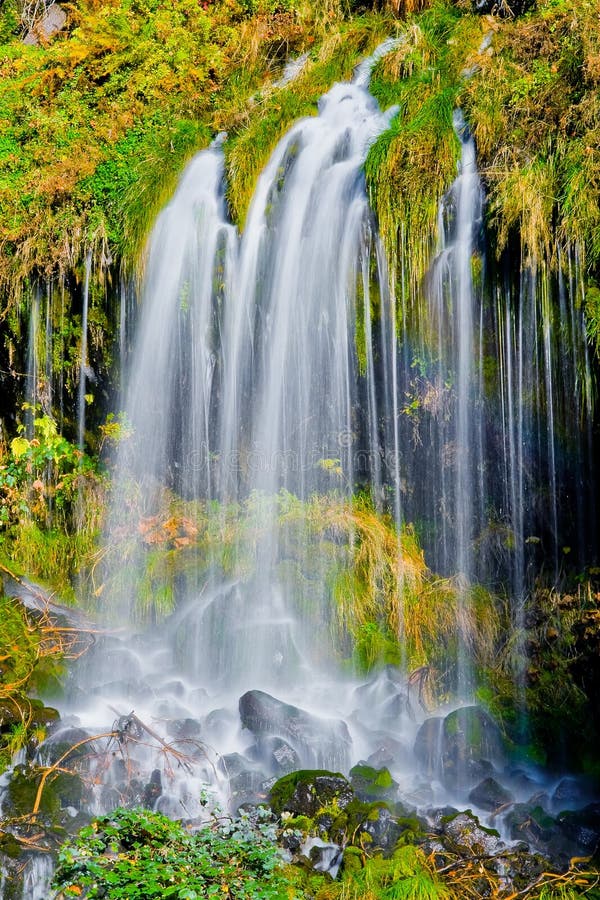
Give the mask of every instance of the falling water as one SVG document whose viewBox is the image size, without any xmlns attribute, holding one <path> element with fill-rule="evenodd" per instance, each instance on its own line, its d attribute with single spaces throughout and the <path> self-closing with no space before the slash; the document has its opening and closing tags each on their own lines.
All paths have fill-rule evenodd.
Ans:
<svg viewBox="0 0 600 900">
<path fill-rule="evenodd" d="M 90 280 L 92 264 L 92 255 L 91 250 L 86 254 L 82 306 L 81 339 L 77 414 L 78 444 L 80 449 L 84 449 L 85 435 L 86 382 L 86 377 L 88 370 L 88 315 Z"/>
</svg>

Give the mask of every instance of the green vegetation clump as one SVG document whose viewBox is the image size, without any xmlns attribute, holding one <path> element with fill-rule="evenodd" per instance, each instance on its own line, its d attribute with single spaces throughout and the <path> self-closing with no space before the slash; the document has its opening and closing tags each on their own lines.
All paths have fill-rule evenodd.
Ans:
<svg viewBox="0 0 600 900">
<path fill-rule="evenodd" d="M 179 900 L 198 900 L 210 897 L 227 897 L 233 900 L 281 900 L 289 896 L 302 896 L 291 892 L 291 885 L 282 870 L 282 860 L 268 826 L 252 827 L 243 820 L 236 820 L 230 825 L 208 825 L 194 832 L 160 814 L 141 809 L 133 810 L 118 809 L 81 831 L 75 840 L 62 847 L 54 880 L 60 898 L 79 896 L 112 900 L 119 898 L 175 898 Z"/>
<path fill-rule="evenodd" d="M 93 553 L 103 514 L 102 504 L 105 498 L 105 484 L 94 461 L 59 433 L 56 420 L 25 403 L 24 412 L 27 422 L 19 426 L 17 435 L 8 446 L 0 444 L 0 548 L 6 557 L 10 557 L 12 571 L 23 571 L 48 583 L 60 592 L 62 601 L 74 600 L 73 580 L 79 568 Z"/>
<path fill-rule="evenodd" d="M 53 710 L 45 709 L 39 701 L 30 699 L 27 693 L 43 687 L 60 673 L 62 652 L 59 636 L 48 631 L 44 635 L 38 623 L 28 617 L 19 601 L 8 595 L 0 588 L 0 620 L 2 624 L 0 635 L 0 772 L 5 770 L 15 754 L 33 740 L 38 742 L 44 739 L 45 727 L 57 714 Z"/>
</svg>

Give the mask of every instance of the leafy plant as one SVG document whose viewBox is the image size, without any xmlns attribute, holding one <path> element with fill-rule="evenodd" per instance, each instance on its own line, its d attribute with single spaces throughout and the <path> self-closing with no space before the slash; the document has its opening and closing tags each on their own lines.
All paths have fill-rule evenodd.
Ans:
<svg viewBox="0 0 600 900">
<path fill-rule="evenodd" d="M 282 871 L 282 860 L 269 832 L 260 822 L 253 824 L 248 817 L 225 824 L 207 824 L 195 832 L 157 813 L 139 809 L 117 809 L 113 814 L 100 818 L 60 850 L 54 882 L 61 899 L 76 896 L 114 900 L 122 898 L 175 898 L 179 900 L 198 900 L 213 897 L 226 897 L 232 900 L 281 900 L 288 895 L 289 883 Z"/>
</svg>

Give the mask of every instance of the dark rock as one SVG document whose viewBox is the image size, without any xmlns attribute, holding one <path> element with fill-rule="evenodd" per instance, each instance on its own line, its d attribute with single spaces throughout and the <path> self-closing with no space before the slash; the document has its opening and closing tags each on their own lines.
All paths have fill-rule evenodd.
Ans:
<svg viewBox="0 0 600 900">
<path fill-rule="evenodd" d="M 461 707 L 446 716 L 443 723 L 441 767 L 442 780 L 447 787 L 454 789 L 465 788 L 493 773 L 492 760 L 503 760 L 503 745 L 499 729 L 488 714 L 478 706 Z"/>
<path fill-rule="evenodd" d="M 389 809 L 382 805 L 377 808 L 373 805 L 370 812 L 358 830 L 358 834 L 368 834 L 371 840 L 370 846 L 388 851 L 393 850 L 402 834 L 410 829 L 406 822 L 402 824 L 394 817 Z"/>
<path fill-rule="evenodd" d="M 542 807 L 520 803 L 515 805 L 504 818 L 504 824 L 512 840 L 521 840 L 538 849 L 543 849 L 558 833 L 557 825 L 554 819 L 546 813 Z"/>
<path fill-rule="evenodd" d="M 247 752 L 251 758 L 260 763 L 269 771 L 274 772 L 279 776 L 298 770 L 301 765 L 300 757 L 291 745 L 279 737 L 267 737 L 259 739 L 256 745 Z"/>
<path fill-rule="evenodd" d="M 239 707 L 242 725 L 258 737 L 274 735 L 289 741 L 302 756 L 317 765 L 345 765 L 351 743 L 351 739 L 346 724 L 340 720 L 320 719 L 296 707 L 282 702 L 262 691 L 254 690 L 246 693 L 240 698 Z"/>
<path fill-rule="evenodd" d="M 440 717 L 430 717 L 423 722 L 416 736 L 414 747 L 414 753 L 422 772 L 431 777 L 438 777 L 441 768 L 442 736 L 444 719 Z"/>
<path fill-rule="evenodd" d="M 387 768 L 375 769 L 364 763 L 360 763 L 351 769 L 349 774 L 351 784 L 357 797 L 362 800 L 367 801 L 380 800 L 393 801 L 397 795 L 398 787 Z"/>
<path fill-rule="evenodd" d="M 182 740 L 198 738 L 201 732 L 201 724 L 195 719 L 187 717 L 182 719 L 173 719 L 168 722 L 166 728 L 168 734 L 178 740 Z"/>
<path fill-rule="evenodd" d="M 286 810 L 296 816 L 306 816 L 312 819 L 318 811 L 324 807 L 332 805 L 334 801 L 339 809 L 343 809 L 353 800 L 354 792 L 349 782 L 343 775 L 322 770 L 301 770 L 285 776 L 277 781 L 271 790 L 269 800 L 271 806 L 275 813 L 279 815 Z"/>
<path fill-rule="evenodd" d="M 498 832 L 481 826 L 479 820 L 471 811 L 467 810 L 442 822 L 443 843 L 453 852 L 463 855 L 490 855 L 496 853 L 503 845 Z"/>
<path fill-rule="evenodd" d="M 145 786 L 144 790 L 143 803 L 147 808 L 154 809 L 156 803 L 162 793 L 162 780 L 160 770 L 156 769 L 152 773 L 149 781 Z"/>
<path fill-rule="evenodd" d="M 559 783 L 553 792 L 551 800 L 553 808 L 558 811 L 566 809 L 572 806 L 581 805 L 588 803 L 593 799 L 592 795 L 593 791 L 586 779 L 579 779 L 572 777 L 565 777 Z"/>
<path fill-rule="evenodd" d="M 240 754 L 236 753 L 227 754 L 220 758 L 218 766 L 220 770 L 226 777 L 230 778 L 240 774 L 242 772 L 249 769 L 251 765 L 251 761 Z"/>
<path fill-rule="evenodd" d="M 501 807 L 514 802 L 514 798 L 512 794 L 501 786 L 494 778 L 487 778 L 482 781 L 469 793 L 468 797 L 469 801 L 482 809 L 490 811 L 495 811 Z"/>
<path fill-rule="evenodd" d="M 563 812 L 558 815 L 557 822 L 559 827 L 566 837 L 578 846 L 585 855 L 594 855 L 600 846 L 600 803 L 593 803 L 580 810 Z"/>
<path fill-rule="evenodd" d="M 266 777 L 264 773 L 256 770 L 244 770 L 230 779 L 231 804 L 232 812 L 237 813 L 241 807 L 250 804 L 254 805 L 266 801 L 274 782 Z"/>
<path fill-rule="evenodd" d="M 68 763 L 85 758 L 93 749 L 93 741 L 87 741 L 92 735 L 86 730 L 75 727 L 58 728 L 38 748 L 38 758 L 43 765 L 53 765 L 64 756 L 63 762 Z"/>
</svg>

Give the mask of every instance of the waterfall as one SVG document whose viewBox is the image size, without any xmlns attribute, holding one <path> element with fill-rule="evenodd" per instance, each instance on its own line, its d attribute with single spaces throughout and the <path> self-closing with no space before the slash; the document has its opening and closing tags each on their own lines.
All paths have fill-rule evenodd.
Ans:
<svg viewBox="0 0 600 900">
<path fill-rule="evenodd" d="M 337 582 L 341 560 L 349 570 L 358 543 L 348 511 L 361 490 L 378 514 L 392 515 L 399 536 L 395 564 L 402 566 L 402 527 L 413 524 L 432 570 L 451 578 L 456 604 L 457 649 L 448 651 L 448 670 L 463 701 L 473 695 L 469 630 L 475 617 L 474 587 L 480 582 L 505 591 L 521 629 L 529 561 L 542 546 L 556 571 L 560 562 L 560 496 L 575 488 L 578 535 L 588 532 L 588 508 L 572 478 L 573 465 L 590 466 L 591 373 L 579 296 L 581 269 L 575 248 L 564 248 L 559 274 L 525 259 L 518 278 L 486 259 L 483 236 L 484 196 L 476 165 L 474 142 L 459 112 L 454 119 L 460 155 L 456 179 L 439 206 L 439 246 L 424 283 L 407 298 L 404 262 L 390 274 L 365 192 L 363 165 L 371 145 L 389 125 L 396 110 L 381 111 L 368 90 L 369 71 L 386 46 L 358 68 L 351 83 L 334 85 L 321 99 L 317 116 L 297 122 L 276 146 L 257 183 L 242 236 L 227 218 L 222 135 L 192 160 L 152 233 L 135 338 L 129 338 L 128 286 L 121 285 L 119 352 L 127 370 L 122 396 L 132 434 L 118 449 L 106 542 L 108 573 L 98 592 L 123 630 L 103 635 L 74 670 L 69 710 L 85 733 L 136 730 L 143 721 L 166 740 L 195 748 L 195 772 L 165 770 L 162 750 L 140 741 L 130 765 L 140 777 L 124 779 L 122 767 L 107 760 L 91 803 L 95 811 L 142 800 L 173 816 L 202 816 L 201 788 L 207 784 L 229 802 L 241 753 L 255 778 L 265 745 L 242 726 L 239 703 L 266 703 L 296 755 L 294 763 L 342 769 L 392 740 L 399 754 L 395 776 L 415 779 L 411 747 L 417 727 L 406 693 L 408 613 L 400 587 L 396 615 L 399 666 L 376 674 L 366 686 L 339 666 L 340 618 L 355 599 L 353 579 Z M 85 321 L 80 374 L 80 441 L 84 433 Z M 282 708 L 306 734 L 285 730 Z M 83 301 L 87 310 L 90 270 L 88 260 Z M 557 387 L 568 384 L 568 402 Z M 139 779 L 153 773 L 143 791 Z"/>
</svg>

